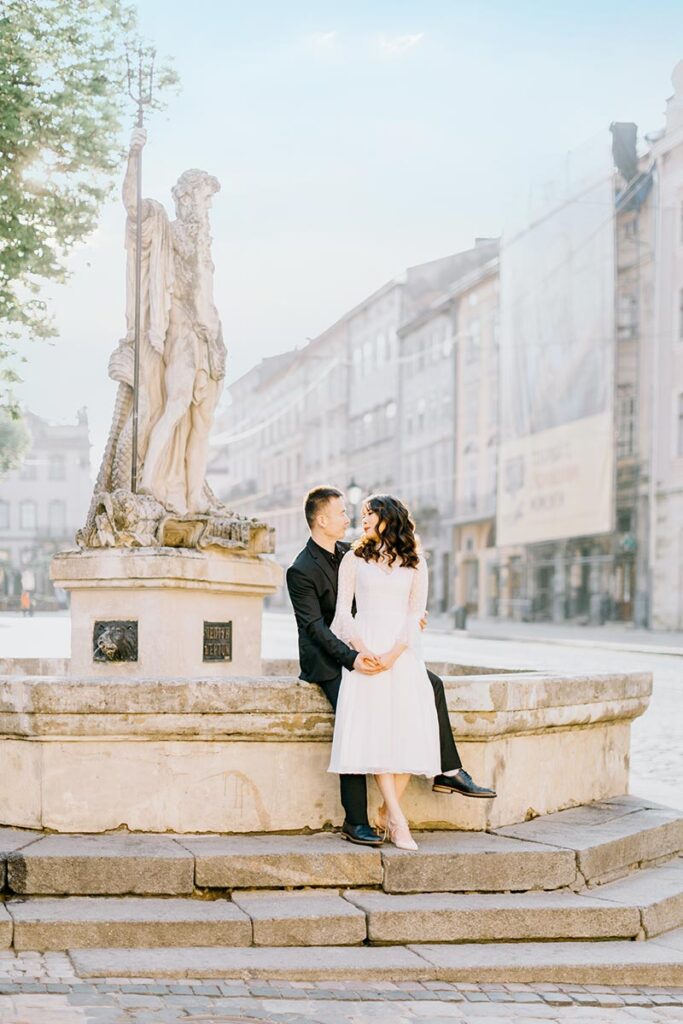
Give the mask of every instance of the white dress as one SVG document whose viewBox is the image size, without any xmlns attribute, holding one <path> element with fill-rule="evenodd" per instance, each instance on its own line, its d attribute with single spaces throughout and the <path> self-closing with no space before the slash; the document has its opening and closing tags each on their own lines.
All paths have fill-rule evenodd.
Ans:
<svg viewBox="0 0 683 1024">
<path fill-rule="evenodd" d="M 428 573 L 425 561 L 421 558 L 417 569 L 365 561 L 349 550 L 340 564 L 337 605 L 331 631 L 352 646 L 358 637 L 373 654 L 387 653 L 399 639 L 409 645 L 389 670 L 372 676 L 344 669 L 336 712 L 331 758 L 328 771 L 343 774 L 376 774 L 393 772 L 432 776 L 441 772 L 438 722 L 433 690 L 420 654 L 420 621 L 426 609 Z M 355 619 L 350 612 L 355 595 L 357 611 Z"/>
</svg>

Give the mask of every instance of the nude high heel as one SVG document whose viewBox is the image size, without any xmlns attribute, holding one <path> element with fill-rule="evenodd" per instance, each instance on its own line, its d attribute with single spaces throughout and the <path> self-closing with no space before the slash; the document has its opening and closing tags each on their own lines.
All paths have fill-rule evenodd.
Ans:
<svg viewBox="0 0 683 1024">
<path fill-rule="evenodd" d="M 374 830 L 381 835 L 383 841 L 387 837 L 388 820 L 387 812 L 382 813 L 379 809 L 373 823 Z"/>
<path fill-rule="evenodd" d="M 418 851 L 418 846 L 412 837 L 407 822 L 393 822 L 387 819 L 387 829 L 390 841 L 399 849 L 411 851 Z"/>
</svg>

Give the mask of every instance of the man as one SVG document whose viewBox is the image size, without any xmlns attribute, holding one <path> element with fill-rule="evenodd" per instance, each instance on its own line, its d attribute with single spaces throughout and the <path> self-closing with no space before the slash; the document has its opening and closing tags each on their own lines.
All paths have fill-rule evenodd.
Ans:
<svg viewBox="0 0 683 1024">
<path fill-rule="evenodd" d="M 362 656 L 334 635 L 329 628 L 335 614 L 339 563 L 350 546 L 342 541 L 350 524 L 342 492 L 333 487 L 316 487 L 306 495 L 304 510 L 310 533 L 309 540 L 287 571 L 287 586 L 297 620 L 301 679 L 319 684 L 335 710 L 340 688 L 342 666 L 371 676 L 382 670 L 373 659 Z M 452 736 L 442 679 L 429 671 L 438 716 L 442 774 L 434 778 L 433 791 L 441 793 L 455 793 L 474 798 L 493 798 L 495 791 L 477 785 L 463 768 Z M 361 845 L 378 846 L 383 840 L 370 826 L 367 814 L 367 783 L 364 775 L 341 775 L 340 779 L 341 799 L 346 814 L 341 833 L 344 838 Z"/>
</svg>

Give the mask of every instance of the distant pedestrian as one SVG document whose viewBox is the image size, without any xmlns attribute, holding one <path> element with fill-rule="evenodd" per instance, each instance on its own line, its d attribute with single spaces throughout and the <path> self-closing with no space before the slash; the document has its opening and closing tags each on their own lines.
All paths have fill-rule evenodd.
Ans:
<svg viewBox="0 0 683 1024">
<path fill-rule="evenodd" d="M 32 603 L 30 594 L 27 590 L 23 590 L 21 594 L 20 605 L 23 616 L 32 615 Z"/>
</svg>

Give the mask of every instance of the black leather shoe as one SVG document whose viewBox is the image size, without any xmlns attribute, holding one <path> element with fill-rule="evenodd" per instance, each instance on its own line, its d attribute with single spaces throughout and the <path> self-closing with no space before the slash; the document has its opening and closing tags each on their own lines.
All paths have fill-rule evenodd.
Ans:
<svg viewBox="0 0 683 1024">
<path fill-rule="evenodd" d="M 467 797 L 484 799 L 497 797 L 495 790 L 477 785 L 467 771 L 461 769 L 456 776 L 439 775 L 434 778 L 432 789 L 435 792 L 449 794 L 456 793 Z"/>
<path fill-rule="evenodd" d="M 382 845 L 383 839 L 368 825 L 363 824 L 359 825 L 353 825 L 345 820 L 342 826 L 341 834 L 341 838 L 359 845 L 378 847 Z"/>
</svg>

